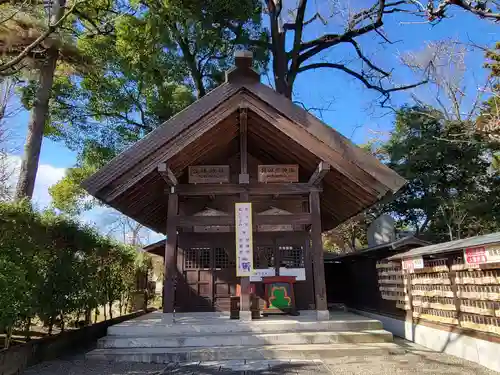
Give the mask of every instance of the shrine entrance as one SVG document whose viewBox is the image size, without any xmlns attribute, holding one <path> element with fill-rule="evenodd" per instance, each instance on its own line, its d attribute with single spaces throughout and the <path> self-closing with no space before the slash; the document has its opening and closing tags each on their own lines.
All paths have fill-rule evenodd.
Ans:
<svg viewBox="0 0 500 375">
<path fill-rule="evenodd" d="M 230 298 L 237 295 L 241 279 L 236 276 L 236 257 L 234 232 L 228 233 L 188 233 L 179 233 L 177 252 L 177 274 L 175 292 L 175 310 L 179 312 L 194 312 L 229 311 L 231 304 Z M 297 281 L 295 285 L 297 308 L 302 310 L 314 309 L 313 277 L 312 264 L 306 260 L 311 256 L 308 232 L 263 232 L 254 234 L 255 243 L 253 256 L 256 275 L 250 278 L 253 290 L 260 300 L 264 302 L 264 287 L 261 281 L 263 276 L 281 276 L 296 275 Z"/>
<path fill-rule="evenodd" d="M 387 199 L 405 183 L 403 179 L 372 156 L 359 149 L 335 130 L 260 82 L 259 74 L 253 70 L 251 52 L 238 51 L 235 61 L 236 66 L 226 73 L 226 82 L 161 125 L 83 182 L 82 186 L 95 197 L 149 228 L 167 236 L 160 246 L 165 265 L 163 296 L 163 313 L 232 310 L 231 303 L 239 301 L 240 320 L 251 321 L 255 296 L 262 298 L 264 284 L 280 291 L 281 301 L 295 295 L 295 303 L 289 310 L 315 309 L 319 320 L 328 319 L 322 240 L 322 232 L 331 229 L 383 199 Z M 233 298 L 240 289 L 240 299 Z"/>
</svg>

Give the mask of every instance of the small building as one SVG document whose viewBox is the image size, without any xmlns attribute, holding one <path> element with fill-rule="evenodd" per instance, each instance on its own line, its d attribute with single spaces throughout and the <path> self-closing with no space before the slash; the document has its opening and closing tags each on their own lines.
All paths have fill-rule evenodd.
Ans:
<svg viewBox="0 0 500 375">
<path fill-rule="evenodd" d="M 417 238 L 411 235 L 390 242 L 368 247 L 349 253 L 344 254 L 328 253 L 324 254 L 327 295 L 328 303 L 338 304 L 342 304 L 352 308 L 363 309 L 370 311 L 378 311 L 382 310 L 394 313 L 401 313 L 396 308 L 394 304 L 388 303 L 380 297 L 379 286 L 377 282 L 377 270 L 376 265 L 379 260 L 401 253 L 424 246 L 429 245 L 429 242 Z"/>
<path fill-rule="evenodd" d="M 328 298 L 331 302 L 343 303 L 351 311 L 382 322 L 385 329 L 400 337 L 439 352 L 443 352 L 476 362 L 495 371 L 500 371 L 500 232 L 431 245 L 411 237 L 337 257 L 325 255 Z M 346 288 L 336 288 L 343 284 Z"/>
<path fill-rule="evenodd" d="M 226 82 L 163 124 L 118 156 L 83 183 L 83 187 L 96 198 L 155 231 L 166 234 L 166 240 L 157 246 L 164 257 L 165 269 L 163 312 L 226 311 L 230 309 L 230 299 L 241 287 L 241 317 L 249 315 L 249 283 L 254 283 L 256 294 L 262 294 L 262 276 L 294 276 L 297 309 L 317 310 L 319 316 L 327 310 L 323 252 L 321 234 L 383 199 L 389 199 L 405 182 L 400 176 L 306 111 L 260 82 L 260 77 L 252 68 L 252 59 L 248 52 L 239 52 L 235 59 L 237 65 L 226 73 Z"/>
</svg>

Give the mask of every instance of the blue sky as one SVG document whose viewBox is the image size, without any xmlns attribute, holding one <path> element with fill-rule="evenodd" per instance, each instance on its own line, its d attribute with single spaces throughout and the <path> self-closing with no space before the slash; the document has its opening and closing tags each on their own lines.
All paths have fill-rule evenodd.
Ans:
<svg viewBox="0 0 500 375">
<path fill-rule="evenodd" d="M 328 69 L 300 73 L 297 79 L 294 91 L 294 99 L 302 102 L 307 107 L 329 107 L 329 111 L 323 111 L 322 118 L 326 123 L 357 143 L 362 143 L 372 137 L 372 131 L 389 132 L 392 126 L 393 114 L 376 106 L 377 93 L 365 89 L 360 82 L 342 72 Z M 419 80 L 412 73 L 398 65 L 398 55 L 410 51 L 423 50 L 426 42 L 452 39 L 464 42 L 492 46 L 498 39 L 498 25 L 478 18 L 460 11 L 454 11 L 452 17 L 436 25 L 411 23 L 400 24 L 401 16 L 397 22 L 386 16 L 384 29 L 391 40 L 397 42 L 391 45 L 380 45 L 381 39 L 374 34 L 365 36 L 358 40 L 366 55 L 383 68 L 389 69 L 394 68 L 394 80 L 396 84 L 409 84 Z M 35 199 L 42 207 L 50 204 L 50 198 L 47 193 L 47 187 L 62 177 L 65 168 L 74 166 L 76 155 L 61 144 L 45 138 L 42 149 L 40 163 L 43 167 L 38 175 Z M 467 56 L 467 70 L 465 78 L 469 103 L 475 95 L 476 84 L 483 82 L 487 73 L 482 67 L 484 56 L 482 51 L 471 51 Z M 27 126 L 29 113 L 22 111 L 8 121 L 16 136 L 16 142 L 21 146 L 15 153 L 21 155 Z M 326 32 L 341 31 L 341 19 L 332 19 L 326 26 L 319 23 L 308 26 L 305 31 L 304 40 L 312 39 Z M 352 47 L 344 46 L 334 48 L 319 58 L 331 62 L 343 62 L 354 56 Z M 409 92 L 393 94 L 392 103 L 398 106 L 409 102 Z M 85 216 L 97 222 L 102 210 Z M 429 88 L 416 91 L 422 96 L 428 95 Z M 263 83 L 269 82 L 264 76 Z"/>
</svg>

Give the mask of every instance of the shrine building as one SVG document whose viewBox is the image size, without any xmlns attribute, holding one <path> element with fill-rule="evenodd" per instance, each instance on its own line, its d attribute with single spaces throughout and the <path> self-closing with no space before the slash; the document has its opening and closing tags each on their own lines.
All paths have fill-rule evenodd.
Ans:
<svg viewBox="0 0 500 375">
<path fill-rule="evenodd" d="M 293 301 L 296 310 L 316 310 L 319 320 L 328 318 L 322 240 L 322 232 L 333 228 L 376 203 L 389 198 L 406 183 L 400 176 L 308 112 L 260 82 L 259 74 L 253 71 L 251 53 L 242 50 L 235 56 L 236 66 L 226 73 L 227 81 L 167 121 L 115 158 L 83 183 L 83 187 L 93 196 L 154 231 L 165 234 L 167 239 L 147 249 L 164 257 L 165 267 L 163 294 L 163 312 L 229 311 L 237 295 L 240 320 L 251 319 L 251 309 L 268 309 Z M 270 284 L 287 287 L 274 287 L 269 294 L 264 286 Z"/>
</svg>

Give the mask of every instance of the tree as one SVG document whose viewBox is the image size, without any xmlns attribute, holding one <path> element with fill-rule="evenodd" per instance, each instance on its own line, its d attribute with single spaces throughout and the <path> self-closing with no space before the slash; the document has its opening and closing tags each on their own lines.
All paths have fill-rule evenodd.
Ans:
<svg viewBox="0 0 500 375">
<path fill-rule="evenodd" d="M 394 130 L 384 149 L 386 153 L 388 166 L 407 179 L 408 183 L 394 201 L 387 205 L 386 210 L 391 213 L 404 225 L 408 225 L 416 230 L 417 234 L 427 233 L 431 239 L 445 239 L 450 240 L 467 235 L 475 235 L 487 232 L 500 224 L 492 207 L 498 207 L 498 177 L 490 170 L 492 156 L 498 149 L 498 145 L 488 143 L 478 135 L 471 139 L 464 139 L 459 142 L 450 141 L 456 134 L 460 134 L 465 125 L 458 121 L 449 121 L 438 111 L 432 108 L 406 107 L 398 111 Z M 483 226 L 476 225 L 482 221 Z"/>
<path fill-rule="evenodd" d="M 43 62 L 39 70 L 39 86 L 36 92 L 28 126 L 28 132 L 26 140 L 23 160 L 21 165 L 19 178 L 16 190 L 16 198 L 21 199 L 25 197 L 32 197 L 34 188 L 44 129 L 55 69 L 59 53 L 57 46 L 53 46 L 47 49 L 46 57 Z M 51 25 L 56 25 L 63 18 L 66 0 L 59 0 L 54 2 L 52 6 L 49 27 L 50 32 L 52 32 Z"/>
<path fill-rule="evenodd" d="M 65 178 L 50 190 L 56 207 L 70 213 L 77 213 L 90 207 L 89 202 L 93 202 L 80 187 L 79 183 L 132 143 L 141 138 L 223 81 L 225 72 L 233 63 L 233 53 L 238 48 L 252 48 L 256 55 L 256 68 L 261 69 L 266 65 L 267 53 L 247 43 L 249 37 L 266 39 L 266 35 L 261 29 L 260 22 L 261 12 L 259 0 L 248 0 L 234 3 L 220 0 L 201 3 L 171 0 L 161 4 L 154 1 L 141 1 L 141 13 L 129 14 L 114 21 L 110 33 L 80 40 L 79 49 L 94 62 L 94 66 L 91 72 L 86 71 L 81 77 L 61 74 L 55 81 L 53 99 L 50 103 L 51 125 L 46 134 L 53 139 L 65 142 L 69 147 L 79 153 L 77 165 L 69 170 Z M 25 91 L 26 103 L 32 96 L 32 91 L 28 86 Z"/>
<path fill-rule="evenodd" d="M 169 44 L 178 56 L 183 57 L 179 61 L 179 69 L 186 73 L 198 99 L 224 81 L 224 72 L 231 67 L 235 50 L 244 47 L 253 51 L 256 58 L 256 68 L 265 68 L 267 64 L 267 48 L 261 48 L 266 46 L 267 33 L 261 29 L 261 2 L 257 0 L 234 1 L 230 0 L 211 0 L 202 2 L 194 1 L 169 0 L 162 3 L 152 0 L 141 0 L 141 4 L 147 9 L 143 19 L 144 24 L 148 26 L 153 40 L 162 44 Z"/>
<path fill-rule="evenodd" d="M 15 51 L 25 44 L 30 43 L 17 57 L 5 64 L 12 68 L 26 59 L 32 60 L 39 77 L 27 86 L 33 91 L 28 107 L 31 112 L 23 159 L 15 195 L 18 200 L 26 197 L 31 198 L 33 193 L 41 147 L 49 110 L 49 102 L 52 92 L 55 73 L 58 61 L 62 61 L 80 67 L 88 62 L 75 46 L 75 38 L 81 34 L 79 30 L 86 30 L 86 22 L 94 23 L 85 17 L 85 13 L 89 11 L 85 0 L 75 0 L 66 12 L 66 0 L 54 0 L 49 2 L 43 13 L 45 2 L 35 2 L 29 12 L 21 15 L 17 18 L 10 17 L 9 22 L 15 23 L 6 29 L 12 32 L 15 43 L 13 47 L 8 37 L 11 33 L 7 33 L 7 46 L 9 51 Z M 91 12 L 98 20 L 102 13 L 107 14 L 112 10 L 96 1 Z M 40 36 L 31 43 L 23 38 L 24 26 L 28 25 L 29 36 L 33 32 Z M 74 13 L 83 16 L 79 19 L 68 17 Z M 52 34 L 57 29 L 64 29 L 64 33 Z M 21 35 L 17 35 L 19 25 L 21 25 Z M 23 22 L 26 15 L 29 22 Z M 96 34 L 86 35 L 90 38 Z M 44 19 L 48 25 L 42 24 Z M 40 27 L 46 28 L 40 32 Z M 106 6 L 108 1 L 103 1 Z M 25 98 L 24 103 L 28 103 Z"/>
<path fill-rule="evenodd" d="M 14 149 L 11 143 L 12 139 L 12 133 L 6 122 L 8 118 L 17 113 L 18 109 L 11 106 L 10 101 L 12 97 L 17 80 L 13 77 L 9 77 L 1 79 L 0 86 L 0 201 L 9 201 L 12 197 L 12 176 L 14 175 L 15 169 L 10 156 Z"/>
<path fill-rule="evenodd" d="M 273 57 L 273 71 L 275 87 L 278 92 L 289 98 L 293 96 L 293 87 L 298 74 L 310 70 L 324 68 L 339 70 L 359 80 L 363 85 L 380 93 L 383 104 L 392 92 L 413 88 L 426 83 L 426 79 L 409 85 L 395 86 L 390 83 L 391 72 L 378 66 L 365 55 L 357 39 L 369 33 L 375 33 L 379 35 L 382 41 L 389 41 L 382 31 L 385 16 L 392 14 L 419 10 L 413 2 L 401 1 L 388 2 L 384 0 L 376 0 L 370 7 L 362 8 L 356 11 L 352 9 L 345 11 L 335 1 L 332 6 L 336 10 L 332 13 L 344 21 L 338 33 L 328 33 L 311 40 L 304 41 L 305 28 L 316 22 L 328 23 L 327 18 L 322 16 L 320 12 L 308 9 L 308 0 L 300 0 L 295 9 L 286 9 L 283 0 L 267 1 L 267 11 L 269 18 L 271 39 L 268 45 Z M 358 66 L 350 67 L 344 63 L 325 61 L 321 59 L 325 52 L 341 46 L 351 46 L 357 57 Z M 290 19 L 285 20 L 284 12 L 290 14 Z M 406 5 L 409 9 L 401 9 Z M 260 40 L 254 42 L 260 45 Z M 291 48 L 286 48 L 291 42 Z M 293 32 L 293 36 L 288 35 Z"/>
<path fill-rule="evenodd" d="M 492 80 L 491 89 L 489 93 L 490 97 L 483 105 L 481 109 L 481 114 L 478 118 L 476 124 L 477 130 L 483 134 L 485 134 L 491 139 L 495 141 L 500 141 L 500 84 L 499 80 L 500 76 L 500 43 L 496 43 L 495 49 L 485 51 L 487 60 L 485 67 L 491 70 L 490 76 Z M 497 154 L 495 159 L 498 167 L 500 159 Z"/>
<path fill-rule="evenodd" d="M 352 218 L 333 229 L 324 233 L 323 234 L 323 247 L 331 252 L 342 253 L 348 253 L 356 251 L 356 250 L 367 246 L 367 230 L 368 226 L 366 220 L 368 215 L 362 214 Z"/>
</svg>

